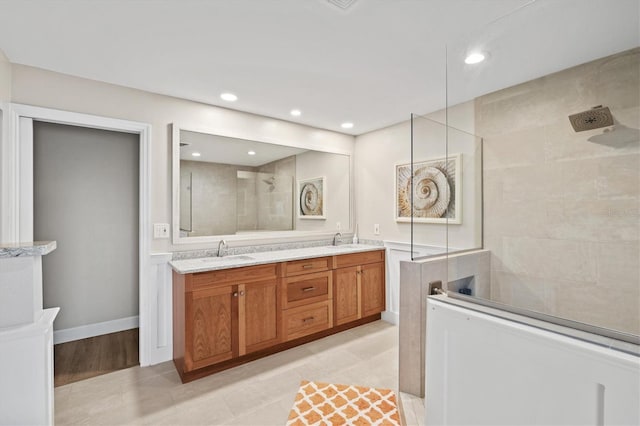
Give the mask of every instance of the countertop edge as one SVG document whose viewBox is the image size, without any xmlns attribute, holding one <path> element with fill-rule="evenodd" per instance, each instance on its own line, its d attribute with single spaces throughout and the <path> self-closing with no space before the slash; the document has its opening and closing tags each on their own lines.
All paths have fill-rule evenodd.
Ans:
<svg viewBox="0 0 640 426">
<path fill-rule="evenodd" d="M 37 241 L 26 243 L 4 244 L 0 245 L 0 258 L 30 257 L 37 256 L 42 256 L 50 253 L 56 249 L 57 245 L 56 241 Z"/>
<path fill-rule="evenodd" d="M 362 245 L 362 247 L 355 247 L 341 248 L 338 245 L 336 249 L 325 247 L 318 247 L 291 249 L 276 251 L 260 252 L 252 253 L 245 255 L 237 255 L 225 257 L 221 259 L 229 260 L 233 263 L 228 263 L 198 266 L 193 266 L 194 261 L 202 261 L 207 258 L 173 260 L 169 262 L 173 270 L 180 274 L 185 274 L 237 268 L 242 267 L 251 266 L 312 258 L 326 257 L 371 251 L 385 250 L 385 246 L 369 245 Z M 246 257 L 252 257 L 252 259 L 246 259 Z"/>
</svg>

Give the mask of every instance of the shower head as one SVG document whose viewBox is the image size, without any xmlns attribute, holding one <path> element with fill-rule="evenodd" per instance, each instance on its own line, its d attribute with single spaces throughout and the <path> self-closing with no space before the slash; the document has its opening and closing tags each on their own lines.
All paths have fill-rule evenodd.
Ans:
<svg viewBox="0 0 640 426">
<path fill-rule="evenodd" d="M 267 179 L 263 179 L 263 182 L 269 185 L 274 185 L 275 183 L 275 176 L 271 176 L 271 177 Z"/>
<path fill-rule="evenodd" d="M 573 128 L 576 132 L 586 131 L 614 125 L 613 117 L 608 107 L 603 107 L 601 105 L 594 107 L 590 110 L 571 115 L 568 117 Z"/>
</svg>

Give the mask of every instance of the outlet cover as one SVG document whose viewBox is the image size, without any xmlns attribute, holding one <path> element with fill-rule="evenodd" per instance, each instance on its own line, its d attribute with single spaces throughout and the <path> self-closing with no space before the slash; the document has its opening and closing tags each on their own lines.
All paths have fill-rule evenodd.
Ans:
<svg viewBox="0 0 640 426">
<path fill-rule="evenodd" d="M 379 235 L 380 233 L 380 225 L 378 224 L 374 224 L 374 233 L 375 235 Z"/>
<path fill-rule="evenodd" d="M 154 224 L 154 238 L 157 239 L 164 239 L 169 238 L 169 224 L 163 223 L 158 223 Z"/>
</svg>

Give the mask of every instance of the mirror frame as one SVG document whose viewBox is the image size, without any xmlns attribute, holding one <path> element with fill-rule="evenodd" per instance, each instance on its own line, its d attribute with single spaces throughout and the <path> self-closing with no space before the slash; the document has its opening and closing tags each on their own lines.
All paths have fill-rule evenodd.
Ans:
<svg viewBox="0 0 640 426">
<path fill-rule="evenodd" d="M 179 217 L 180 211 L 180 131 L 183 130 L 234 138 L 247 139 L 212 127 L 208 128 L 200 125 L 186 125 L 174 122 L 171 126 L 172 182 L 172 241 L 173 245 L 216 243 L 223 239 L 229 242 L 248 242 L 259 241 L 263 243 L 301 240 L 310 239 L 331 238 L 337 231 L 300 231 L 296 230 L 286 231 L 262 231 L 253 233 L 249 232 L 241 234 L 203 236 L 191 237 L 181 237 Z M 354 215 L 354 164 L 353 153 L 331 147 L 319 146 L 318 144 L 298 141 L 266 140 L 268 138 L 252 138 L 251 140 L 262 143 L 276 145 L 288 146 L 335 154 L 346 155 L 349 159 L 349 216 L 348 227 L 344 227 L 338 232 L 347 233 L 353 233 Z"/>
</svg>

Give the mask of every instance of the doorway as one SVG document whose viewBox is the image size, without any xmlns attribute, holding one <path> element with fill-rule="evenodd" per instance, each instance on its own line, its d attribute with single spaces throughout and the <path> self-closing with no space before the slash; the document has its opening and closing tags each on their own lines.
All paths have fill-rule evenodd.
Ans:
<svg viewBox="0 0 640 426">
<path fill-rule="evenodd" d="M 45 308 L 59 306 L 61 310 L 54 324 L 55 362 L 54 370 L 56 384 L 64 384 L 138 364 L 138 292 L 139 262 L 138 258 L 139 212 L 139 137 L 135 134 L 33 120 L 33 136 L 34 240 L 57 240 L 58 249 L 43 260 L 43 296 Z"/>
<path fill-rule="evenodd" d="M 156 276 L 161 266 L 171 259 L 165 254 L 151 256 L 151 216 L 150 211 L 151 177 L 151 152 L 152 126 L 146 123 L 20 104 L 11 103 L 3 112 L 3 126 L 5 133 L 2 143 L 3 154 L 2 199 L 3 210 L 0 237 L 3 241 L 23 242 L 33 241 L 33 120 L 83 127 L 110 130 L 134 134 L 139 137 L 139 240 L 139 361 L 141 366 L 151 365 L 171 359 L 170 316 L 167 321 L 166 301 L 168 284 Z"/>
</svg>

